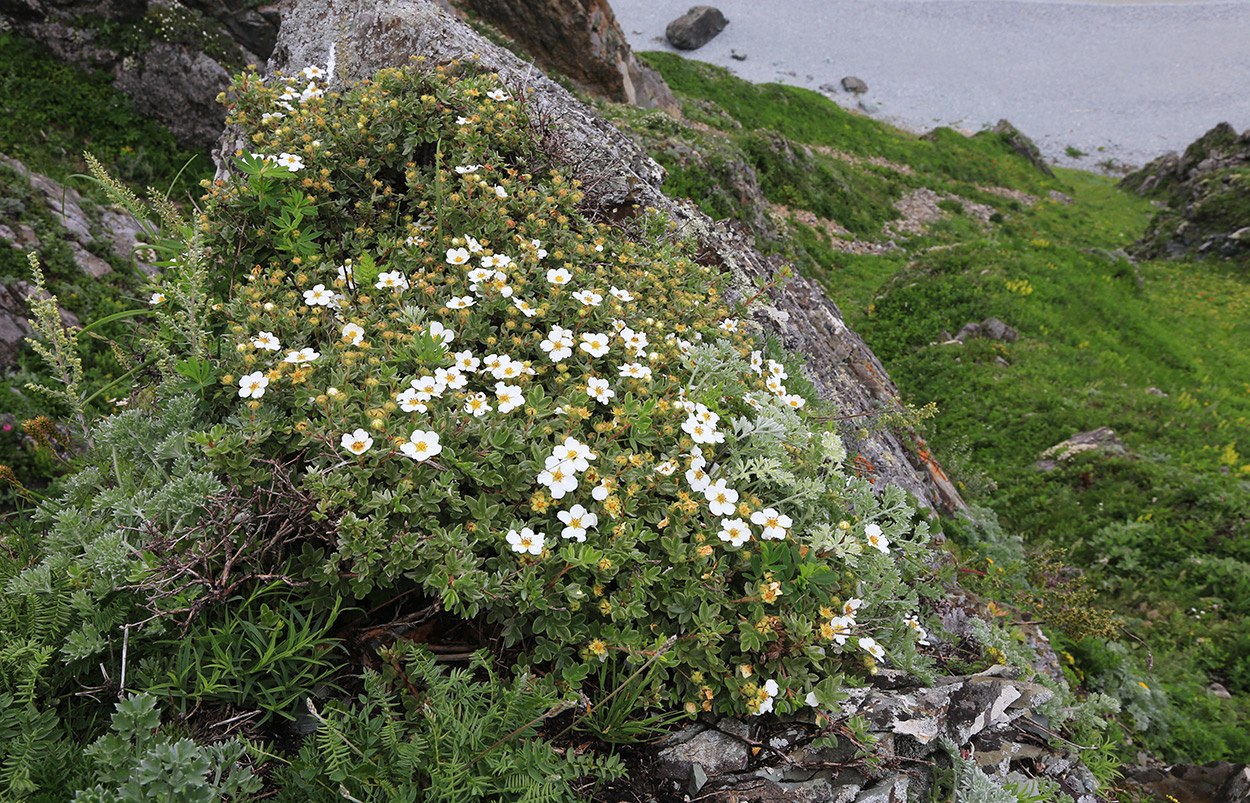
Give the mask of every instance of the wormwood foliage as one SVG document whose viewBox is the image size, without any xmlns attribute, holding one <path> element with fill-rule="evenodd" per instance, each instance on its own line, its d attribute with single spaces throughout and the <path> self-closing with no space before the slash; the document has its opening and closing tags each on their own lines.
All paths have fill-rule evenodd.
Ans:
<svg viewBox="0 0 1250 803">
<path fill-rule="evenodd" d="M 556 751 L 549 743 L 534 738 L 542 721 L 566 708 L 550 678 L 543 680 L 527 674 L 506 682 L 493 671 L 489 656 L 478 652 L 468 668 L 444 671 L 429 654 L 403 642 L 388 654 L 383 672 L 365 674 L 365 692 L 355 702 L 332 702 L 319 711 L 308 703 L 321 727 L 282 773 L 283 790 L 278 800 L 303 801 L 373 800 L 466 802 L 483 800 L 570 801 L 578 799 L 566 782 L 590 775 L 612 780 L 625 774 L 619 757 Z"/>
<path fill-rule="evenodd" d="M 256 150 L 237 154 L 235 179 L 211 186 L 194 241 L 220 276 L 235 279 L 212 322 L 221 337 L 208 402 L 222 422 L 194 436 L 215 467 L 245 487 L 268 480 L 271 462 L 296 460 L 300 488 L 313 498 L 333 537 L 306 546 L 291 571 L 325 596 L 367 604 L 417 589 L 457 616 L 478 619 L 530 664 L 575 689 L 611 650 L 637 666 L 671 639 L 658 706 L 757 713 L 834 700 L 840 672 L 860 672 L 881 660 L 915 666 L 915 591 L 904 581 L 918 572 L 928 529 L 896 493 L 877 500 L 867 483 L 842 471 L 845 450 L 825 418 L 813 418 L 784 364 L 764 357 L 759 336 L 723 302 L 724 279 L 697 263 L 663 220 L 645 214 L 622 229 L 594 223 L 579 209 L 583 194 L 535 144 L 522 101 L 489 77 L 453 66 L 434 71 L 390 70 L 340 94 L 326 93 L 315 66 L 285 78 L 240 77 L 231 91 L 230 117 Z"/>
</svg>

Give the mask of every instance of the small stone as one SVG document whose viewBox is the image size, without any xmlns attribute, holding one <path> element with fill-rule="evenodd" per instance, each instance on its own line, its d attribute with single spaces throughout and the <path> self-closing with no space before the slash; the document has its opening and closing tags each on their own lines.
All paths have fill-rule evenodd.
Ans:
<svg viewBox="0 0 1250 803">
<path fill-rule="evenodd" d="M 1145 392 L 1150 395 L 1162 398 L 1167 398 L 1168 394 L 1162 390 L 1156 387 L 1151 387 L 1147 388 Z"/>
<path fill-rule="evenodd" d="M 868 92 L 868 85 L 861 79 L 855 76 L 847 76 L 841 79 L 841 85 L 844 90 L 859 95 Z"/>
<path fill-rule="evenodd" d="M 1020 339 L 1018 331 L 997 318 L 992 317 L 984 320 L 980 323 L 982 336 L 991 340 L 1007 342 L 1015 342 Z"/>
<path fill-rule="evenodd" d="M 743 61 L 747 60 L 747 54 L 739 51 L 735 49 L 731 49 L 731 58 L 737 61 Z"/>
</svg>

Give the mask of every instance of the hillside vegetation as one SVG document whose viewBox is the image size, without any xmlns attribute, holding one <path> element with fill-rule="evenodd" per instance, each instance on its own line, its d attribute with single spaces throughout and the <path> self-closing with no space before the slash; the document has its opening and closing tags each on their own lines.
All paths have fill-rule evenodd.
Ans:
<svg viewBox="0 0 1250 803">
<path fill-rule="evenodd" d="M 1246 695 L 1250 694 L 1250 545 L 1246 537 L 1250 508 L 1250 276 L 1238 262 L 1133 261 L 1122 251 L 1143 235 L 1153 206 L 1100 175 L 1062 169 L 1051 179 L 1011 149 L 1004 136 L 986 131 L 970 137 L 942 128 L 922 138 L 843 110 L 816 93 L 792 87 L 750 85 L 717 68 L 663 54 L 647 54 L 682 100 L 685 121 L 616 106 L 605 111 L 641 139 L 669 171 L 666 189 L 693 199 L 710 214 L 736 218 L 751 226 L 761 247 L 786 255 L 819 281 L 883 361 L 908 401 L 940 407 L 925 434 L 973 507 L 973 515 L 950 524 L 966 580 L 1016 607 L 1016 616 L 1042 621 L 1070 659 L 1073 679 L 1121 698 L 1127 708 L 1118 720 L 1127 738 L 1179 760 L 1237 759 L 1250 753 Z M 1036 467 L 1040 453 L 1078 433 L 1110 426 L 1127 450 L 1079 452 L 1047 472 Z M 1017 342 L 975 338 L 949 343 L 962 326 L 994 317 L 1019 330 Z M 1122 617 L 1122 629 L 1088 611 L 1064 610 L 1078 574 L 1097 594 L 1091 602 Z"/>
</svg>

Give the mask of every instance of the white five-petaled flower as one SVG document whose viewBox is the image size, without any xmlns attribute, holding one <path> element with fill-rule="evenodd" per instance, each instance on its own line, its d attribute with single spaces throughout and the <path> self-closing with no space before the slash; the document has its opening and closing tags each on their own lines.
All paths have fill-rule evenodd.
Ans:
<svg viewBox="0 0 1250 803">
<path fill-rule="evenodd" d="M 315 65 L 308 65 L 300 71 L 303 76 L 311 81 L 324 76 L 324 70 Z"/>
<path fill-rule="evenodd" d="M 589 512 L 580 504 L 576 504 L 567 511 L 559 511 L 556 516 L 566 525 L 560 534 L 564 538 L 584 542 L 586 538 L 586 531 L 597 526 L 598 518 L 596 514 Z"/>
<path fill-rule="evenodd" d="M 607 380 L 590 376 L 587 381 L 587 393 L 600 404 L 609 404 L 611 398 L 615 396 L 614 391 L 610 388 Z"/>
<path fill-rule="evenodd" d="M 849 616 L 838 616 L 831 619 L 829 625 L 832 639 L 840 646 L 845 644 L 850 635 L 855 624 L 853 617 Z"/>
<path fill-rule="evenodd" d="M 283 361 L 287 363 L 298 364 L 314 361 L 320 357 L 320 353 L 310 347 L 306 347 L 297 351 L 293 350 L 289 350 Z"/>
<path fill-rule="evenodd" d="M 538 483 L 547 487 L 553 499 L 559 499 L 578 487 L 579 480 L 572 466 L 566 462 L 559 462 L 549 466 L 536 477 Z"/>
<path fill-rule="evenodd" d="M 581 342 L 579 348 L 594 357 L 599 357 L 608 352 L 610 342 L 608 336 L 604 334 L 592 333 L 584 333 L 580 336 Z"/>
<path fill-rule="evenodd" d="M 805 406 L 806 400 L 801 396 L 797 394 L 788 394 L 781 396 L 781 402 L 785 405 L 793 409 L 800 409 Z"/>
<path fill-rule="evenodd" d="M 464 174 L 470 174 L 475 172 L 483 166 L 479 164 L 470 164 L 468 165 L 461 165 L 454 168 L 456 173 L 463 175 Z"/>
<path fill-rule="evenodd" d="M 927 639 L 928 633 L 920 624 L 916 617 L 908 617 L 903 621 L 917 633 L 917 643 L 929 647 L 930 643 Z"/>
<path fill-rule="evenodd" d="M 484 249 L 481 243 L 476 238 L 466 235 L 464 239 L 469 252 L 475 254 L 482 252 Z"/>
<path fill-rule="evenodd" d="M 279 350 L 280 346 L 278 339 L 271 333 L 266 331 L 261 331 L 252 342 L 253 346 L 258 349 L 271 351 L 275 351 Z"/>
<path fill-rule="evenodd" d="M 346 340 L 353 345 L 360 345 L 363 341 L 365 332 L 362 327 L 354 323 L 348 323 L 342 329 L 342 339 Z"/>
<path fill-rule="evenodd" d="M 721 479 L 705 488 L 703 492 L 709 504 L 710 510 L 713 515 L 724 516 L 732 515 L 736 509 L 736 504 L 739 498 L 738 491 L 726 487 L 726 480 Z"/>
<path fill-rule="evenodd" d="M 453 248 L 446 251 L 446 262 L 450 265 L 456 266 L 466 264 L 470 259 L 470 252 L 464 248 Z"/>
<path fill-rule="evenodd" d="M 634 297 L 629 291 L 615 287 L 610 288 L 611 295 L 612 295 L 620 301 L 626 303 L 633 301 Z"/>
<path fill-rule="evenodd" d="M 603 479 L 592 491 L 592 498 L 597 501 L 603 501 L 607 499 L 615 488 L 615 484 L 613 480 L 607 479 Z"/>
<path fill-rule="evenodd" d="M 262 372 L 258 371 L 244 376 L 239 380 L 239 396 L 242 398 L 250 398 L 257 399 L 263 396 L 269 381 Z"/>
<path fill-rule="evenodd" d="M 454 390 L 463 388 L 467 383 L 467 378 L 461 371 L 458 366 L 454 366 L 447 368 L 437 368 L 435 374 L 436 381 L 442 384 L 446 387 Z"/>
<path fill-rule="evenodd" d="M 493 100 L 501 102 L 509 100 L 510 96 L 502 89 L 495 89 L 486 93 L 487 97 Z"/>
<path fill-rule="evenodd" d="M 487 398 L 484 393 L 479 392 L 471 395 L 466 398 L 464 407 L 464 411 L 471 414 L 475 417 L 480 417 L 492 409 L 487 402 Z"/>
<path fill-rule="evenodd" d="M 732 519 L 724 518 L 721 521 L 722 528 L 718 534 L 720 540 L 728 543 L 735 548 L 740 547 L 750 539 L 751 535 L 749 526 L 742 519 L 736 518 Z"/>
<path fill-rule="evenodd" d="M 666 460 L 656 465 L 654 471 L 664 476 L 670 476 L 675 473 L 678 467 L 677 463 L 672 460 Z"/>
<path fill-rule="evenodd" d="M 439 435 L 432 431 L 414 430 L 411 434 L 409 440 L 401 445 L 401 452 L 416 461 L 422 462 L 436 456 L 441 453 L 442 447 L 439 441 Z"/>
<path fill-rule="evenodd" d="M 768 374 L 782 380 L 787 379 L 788 375 L 783 364 L 769 358 L 768 363 Z"/>
<path fill-rule="evenodd" d="M 353 454 L 359 455 L 370 449 L 373 444 L 373 439 L 366 430 L 359 428 L 352 433 L 347 433 L 343 435 L 341 442 L 342 447 Z"/>
<path fill-rule="evenodd" d="M 809 706 L 815 708 L 821 706 L 817 698 L 815 691 L 810 691 L 805 697 L 805 703 Z"/>
<path fill-rule="evenodd" d="M 494 193 L 498 199 L 506 199 L 508 196 L 506 189 L 500 185 L 495 185 L 493 189 Z"/>
<path fill-rule="evenodd" d="M 458 116 L 456 120 L 456 124 L 462 126 L 468 125 L 472 123 L 472 121 L 470 118 L 463 116 Z"/>
<path fill-rule="evenodd" d="M 556 285 L 564 285 L 571 281 L 572 275 L 566 268 L 556 268 L 550 269 L 546 272 L 546 280 L 550 283 Z"/>
<path fill-rule="evenodd" d="M 455 365 L 461 371 L 468 373 L 477 373 L 480 365 L 480 360 L 474 356 L 471 351 L 467 349 L 454 354 Z"/>
<path fill-rule="evenodd" d="M 440 342 L 445 346 L 451 343 L 455 338 L 455 333 L 449 330 L 440 322 L 431 322 L 427 331 L 431 338 L 433 338 L 436 342 Z"/>
<path fill-rule="evenodd" d="M 399 393 L 396 397 L 401 409 L 405 412 L 427 412 L 428 408 L 424 401 L 428 401 L 430 397 L 428 394 L 421 394 L 415 389 L 410 387 Z"/>
<path fill-rule="evenodd" d="M 870 546 L 885 554 L 889 553 L 890 540 L 884 535 L 880 526 L 875 523 L 869 523 L 865 529 L 865 534 Z"/>
<path fill-rule="evenodd" d="M 711 480 L 708 474 L 703 471 L 701 467 L 693 467 L 685 472 L 685 476 L 692 490 L 697 493 L 703 493 L 711 484 Z"/>
<path fill-rule="evenodd" d="M 573 293 L 574 298 L 586 306 L 595 307 L 599 306 L 602 301 L 602 296 L 591 290 L 584 290 Z"/>
<path fill-rule="evenodd" d="M 527 317 L 532 317 L 538 312 L 527 301 L 518 298 L 513 300 L 513 305 Z"/>
<path fill-rule="evenodd" d="M 462 296 L 460 297 L 452 297 L 445 305 L 450 309 L 464 309 L 474 305 L 477 302 L 471 296 Z"/>
<path fill-rule="evenodd" d="M 150 304 L 153 306 L 158 305 L 165 302 L 167 298 L 163 293 L 157 292 L 153 292 L 150 298 Z"/>
<path fill-rule="evenodd" d="M 311 306 L 328 306 L 333 299 L 333 292 L 327 290 L 323 284 L 317 284 L 310 290 L 303 291 L 303 297 L 306 305 Z"/>
<path fill-rule="evenodd" d="M 290 172 L 296 172 L 304 168 L 303 160 L 300 156 L 284 152 L 280 154 L 276 161 L 279 166 L 286 168 Z"/>
<path fill-rule="evenodd" d="M 597 460 L 597 456 L 586 443 L 585 445 L 569 435 L 563 442 L 554 447 L 552 453 L 545 461 L 545 467 L 549 469 L 557 465 L 566 466 L 574 472 L 583 472 L 589 470 L 589 461 Z"/>
<path fill-rule="evenodd" d="M 390 289 L 396 292 L 409 289 L 409 282 L 406 276 L 399 271 L 380 272 L 375 283 L 375 288 L 380 289 Z"/>
<path fill-rule="evenodd" d="M 872 655 L 875 659 L 880 660 L 884 658 L 885 654 L 884 650 L 872 637 L 861 637 L 858 641 L 860 648 Z"/>
<path fill-rule="evenodd" d="M 622 365 L 619 370 L 619 375 L 625 377 L 640 379 L 649 379 L 652 374 L 652 369 L 639 363 L 635 362 Z"/>
<path fill-rule="evenodd" d="M 764 699 L 760 701 L 758 709 L 753 712 L 756 715 L 773 712 L 774 708 L 774 699 L 779 693 L 779 686 L 775 680 L 771 679 L 763 684 Z"/>
<path fill-rule="evenodd" d="M 547 336 L 540 344 L 540 348 L 547 353 L 552 362 L 559 362 L 572 355 L 573 335 L 571 331 L 557 325 L 552 327 Z"/>
<path fill-rule="evenodd" d="M 514 552 L 525 553 L 537 556 L 541 554 L 544 546 L 545 538 L 545 533 L 535 533 L 530 527 L 525 527 L 518 531 L 513 529 L 508 532 L 506 539 Z"/>
<path fill-rule="evenodd" d="M 497 402 L 497 408 L 498 412 L 505 414 L 510 412 L 520 406 L 524 403 L 524 398 L 521 387 L 514 385 L 509 385 L 503 382 L 496 382 L 495 387 Z"/>
<path fill-rule="evenodd" d="M 727 318 L 722 321 L 718 328 L 721 332 L 729 333 L 736 332 L 738 329 L 738 323 L 737 319 Z"/>
<path fill-rule="evenodd" d="M 790 517 L 780 513 L 775 508 L 767 508 L 751 514 L 751 522 L 763 528 L 761 535 L 762 539 L 782 540 L 787 537 L 792 521 Z"/>
<path fill-rule="evenodd" d="M 844 602 L 842 608 L 844 615 L 853 618 L 858 610 L 865 604 L 863 599 L 853 597 Z"/>
<path fill-rule="evenodd" d="M 750 360 L 750 366 L 753 372 L 758 374 L 762 373 L 763 367 L 763 357 L 761 351 L 757 350 L 751 351 Z"/>
</svg>

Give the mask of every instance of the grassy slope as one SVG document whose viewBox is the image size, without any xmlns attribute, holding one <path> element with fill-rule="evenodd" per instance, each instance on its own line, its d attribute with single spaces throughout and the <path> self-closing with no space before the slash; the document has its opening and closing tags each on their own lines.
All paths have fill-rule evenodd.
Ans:
<svg viewBox="0 0 1250 803">
<path fill-rule="evenodd" d="M 1022 534 L 1031 548 L 1062 547 L 1154 657 L 1130 637 L 1111 645 L 1091 637 L 1077 642 L 1055 633 L 1091 686 L 1119 695 L 1127 706 L 1120 723 L 1143 743 L 1173 757 L 1244 759 L 1250 752 L 1250 548 L 1245 539 L 1250 512 L 1250 287 L 1244 270 L 1220 264 L 1150 262 L 1135 266 L 1114 252 L 1139 237 L 1150 219 L 1151 205 L 1093 174 L 1065 170 L 1049 181 L 987 131 L 969 139 L 945 130 L 925 140 L 842 110 L 816 93 L 782 86 L 752 86 L 716 69 L 661 54 L 648 56 L 682 98 L 685 115 L 703 126 L 694 131 L 654 113 L 611 112 L 641 137 L 670 171 L 669 189 L 706 203 L 713 214 L 743 213 L 715 191 L 723 164 L 738 159 L 754 167 L 767 200 L 834 219 L 862 239 L 874 239 L 895 214 L 888 203 L 923 185 L 993 206 L 1002 218 L 985 225 L 953 210 L 888 255 L 850 255 L 831 248 L 829 236 L 790 217 L 790 237 L 760 240 L 763 247 L 785 253 L 822 283 L 885 363 L 911 402 L 938 401 L 941 411 L 927 434 L 971 501 L 994 509 L 1007 531 Z M 1100 426 L 1115 428 L 1136 458 L 1082 457 L 1049 474 L 1032 468 L 1039 452 L 1073 434 Z M 990 316 L 1000 317 L 1022 333 L 1019 343 L 938 346 L 939 334 Z M 776 146 L 778 138 L 912 167 L 914 174 L 791 146 L 792 157 Z M 1073 204 L 1046 200 L 1031 206 L 984 192 L 988 184 L 1046 197 L 1051 189 L 1071 195 Z M 978 565 L 977 528 L 953 523 L 967 566 Z M 1219 681 L 1237 695 L 1227 702 L 1204 691 L 1208 681 Z M 681 144 L 714 157 L 692 161 Z"/>
</svg>

